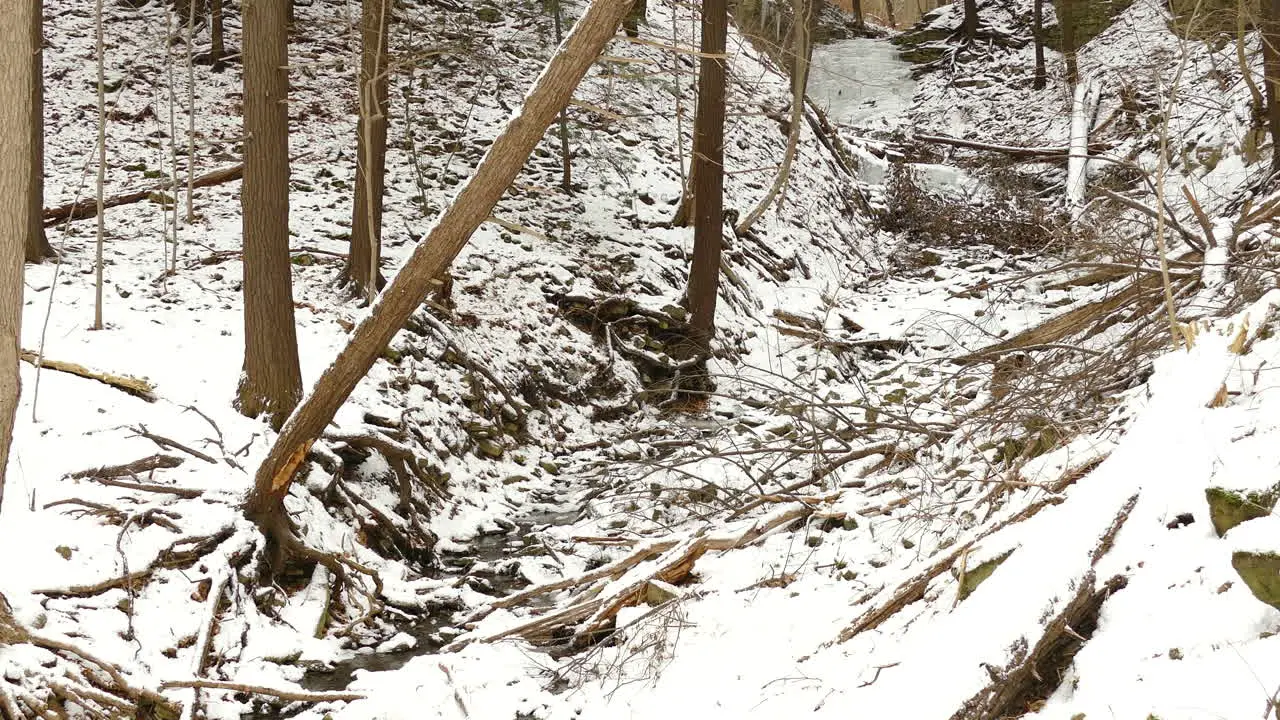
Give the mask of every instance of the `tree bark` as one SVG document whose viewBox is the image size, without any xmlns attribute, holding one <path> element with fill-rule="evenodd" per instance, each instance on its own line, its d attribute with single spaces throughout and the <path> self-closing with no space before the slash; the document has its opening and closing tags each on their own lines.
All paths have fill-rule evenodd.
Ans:
<svg viewBox="0 0 1280 720">
<path fill-rule="evenodd" d="M 209 57 L 210 65 L 215 71 L 221 69 L 222 59 L 225 54 L 225 44 L 223 20 L 223 0 L 211 0 L 210 10 L 211 36 L 211 43 Z"/>
<path fill-rule="evenodd" d="M 1271 169 L 1273 173 L 1280 170 L 1280 0 L 1265 0 L 1261 36 L 1264 65 L 1264 72 L 1267 100 L 1267 119 L 1272 139 L 1272 158 Z"/>
<path fill-rule="evenodd" d="M 1062 34 L 1063 53 L 1066 66 L 1067 80 L 1069 85 L 1072 89 L 1077 85 L 1079 78 L 1077 60 L 1077 51 L 1075 33 L 1074 0 L 1060 0 L 1058 7 L 1058 20 Z"/>
<path fill-rule="evenodd" d="M 963 0 L 963 22 L 962 26 L 964 38 L 966 42 L 971 43 L 976 40 L 979 21 L 978 16 L 978 10 L 976 0 Z"/>
<path fill-rule="evenodd" d="M 1033 28 L 1034 50 L 1034 74 L 1033 89 L 1039 90 L 1045 87 L 1047 78 L 1045 62 L 1043 26 L 1043 0 L 1034 0 L 1033 9 Z"/>
<path fill-rule="evenodd" d="M 245 350 L 243 372 L 238 390 L 237 408 L 248 417 L 267 416 L 272 426 L 278 428 L 298 402 L 302 391 L 294 320 L 288 240 L 289 218 L 289 173 L 287 95 L 287 0 L 244 0 L 243 11 L 244 176 L 241 195 L 244 251 L 243 272 Z"/>
<path fill-rule="evenodd" d="M 704 0 L 702 8 L 700 73 L 694 136 L 694 150 L 691 174 L 694 199 L 694 248 L 687 291 L 692 339 L 703 353 L 708 352 L 714 329 L 714 317 L 718 292 L 722 242 L 723 212 L 723 130 L 725 111 L 725 55 L 727 31 L 727 0 Z"/>
<path fill-rule="evenodd" d="M 279 541 L 288 524 L 283 515 L 283 502 L 295 474 L 313 444 L 389 342 L 429 294 L 475 230 L 489 215 L 560 110 L 567 106 L 575 88 L 615 32 L 630 5 L 630 0 L 594 0 L 573 28 L 530 91 L 523 106 L 511 117 L 453 203 L 442 212 L 429 232 L 351 334 L 347 344 L 290 417 L 255 475 L 255 486 L 246 500 L 245 515 L 256 523 L 269 538 Z"/>
<path fill-rule="evenodd" d="M 387 130 L 388 100 L 386 57 L 390 16 L 390 0 L 363 0 L 361 24 L 362 56 L 359 84 L 360 112 L 357 124 L 357 163 L 350 248 L 342 280 L 351 284 L 356 295 L 365 298 L 371 303 L 379 288 L 385 284 L 379 270 Z"/>
<path fill-rule="evenodd" d="M 31 128 L 35 63 L 28 61 L 35 54 L 33 25 L 38 4 L 33 0 L 0 0 L 0 86 L 0 96 L 6 99 L 0 103 L 0 505 L 3 501 L 5 480 L 20 390 L 19 362 L 25 240 L 30 221 L 30 200 L 28 196 L 34 189 L 31 181 L 34 152 Z M 0 614 L 8 608 L 0 600 Z M 0 633 L 4 633 L 3 620 L 0 616 Z"/>
<path fill-rule="evenodd" d="M 56 255 L 47 239 L 43 223 L 44 180 L 43 176 L 44 160 L 43 83 L 43 57 L 42 0 L 33 0 L 35 5 L 30 27 L 31 41 L 35 49 L 31 54 L 32 76 L 30 91 L 31 97 L 31 117 L 30 121 L 31 149 L 30 191 L 27 197 L 28 205 L 28 222 L 25 240 L 25 261 L 38 263 Z"/>
<path fill-rule="evenodd" d="M 860 27 L 865 27 L 865 20 L 863 12 L 861 0 L 851 0 L 851 10 L 854 16 L 856 24 Z"/>
</svg>

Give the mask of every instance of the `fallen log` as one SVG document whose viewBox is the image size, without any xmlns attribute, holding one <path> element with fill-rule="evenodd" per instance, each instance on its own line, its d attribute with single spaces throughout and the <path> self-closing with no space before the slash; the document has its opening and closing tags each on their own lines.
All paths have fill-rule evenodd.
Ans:
<svg viewBox="0 0 1280 720">
<path fill-rule="evenodd" d="M 65 221 L 97 217 L 97 203 L 91 199 L 81 199 L 55 207 L 44 209 L 44 223 L 46 227 Z M 171 189 L 175 186 L 171 180 L 143 189 L 112 196 L 103 200 L 103 209 L 136 203 L 147 199 L 154 193 Z M 243 163 L 202 174 L 190 181 L 191 187 L 200 188 L 213 186 L 240 179 L 243 173 Z M 178 187 L 187 187 L 188 181 L 184 179 L 178 182 Z"/>
<path fill-rule="evenodd" d="M 152 403 L 157 399 L 153 393 L 155 386 L 148 381 L 130 376 L 90 370 L 78 364 L 41 357 L 39 353 L 22 349 L 20 356 L 22 360 L 38 368 L 45 368 L 100 382 Z"/>
<path fill-rule="evenodd" d="M 916 134 L 912 139 L 931 144 L 939 144 L 969 149 L 994 152 L 1017 158 L 1041 158 L 1048 159 L 1066 157 L 1070 155 L 1069 146 L 1033 147 L 988 143 L 969 140 L 942 135 Z M 1106 142 L 1089 142 L 1089 154 L 1107 152 L 1113 148 L 1113 144 Z"/>
</svg>

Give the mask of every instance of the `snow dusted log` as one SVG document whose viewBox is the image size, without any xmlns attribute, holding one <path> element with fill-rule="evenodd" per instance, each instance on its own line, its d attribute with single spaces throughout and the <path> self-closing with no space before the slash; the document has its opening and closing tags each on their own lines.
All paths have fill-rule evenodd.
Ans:
<svg viewBox="0 0 1280 720">
<path fill-rule="evenodd" d="M 79 200 L 44 210 L 44 225 L 49 226 L 65 220 L 74 220 L 91 218 L 97 215 L 96 203 L 89 200 Z M 243 164 L 239 164 L 180 181 L 179 186 L 188 185 L 193 188 L 203 188 L 237 180 L 243 176 Z M 104 209 L 145 201 L 154 194 L 174 188 L 173 182 L 164 182 L 148 188 L 115 195 L 105 199 L 103 203 Z"/>
<path fill-rule="evenodd" d="M 933 144 L 939 144 L 968 149 L 994 152 L 1017 158 L 1035 159 L 1040 158 L 1046 159 L 1070 155 L 1071 148 L 1067 146 L 1034 147 L 982 142 L 969 140 L 942 135 L 916 134 L 911 137 L 918 141 Z M 1093 142 L 1088 144 L 1088 152 L 1095 153 L 1105 152 L 1113 148 L 1110 143 Z"/>
<path fill-rule="evenodd" d="M 1071 108 L 1070 140 L 1066 186 L 1066 203 L 1073 221 L 1078 220 L 1084 209 L 1088 161 L 1088 98 L 1090 94 L 1091 82 L 1084 80 L 1075 84 Z"/>
<path fill-rule="evenodd" d="M 286 421 L 256 476 L 255 485 L 246 502 L 245 513 L 274 541 L 292 537 L 282 505 L 293 478 L 314 443 L 389 342 L 432 291 L 436 283 L 506 191 L 553 120 L 569 102 L 576 87 L 614 34 L 633 0 L 594 0 L 566 37 L 529 92 L 522 108 L 515 112 L 482 159 L 475 172 L 443 212 L 403 266 L 351 334 L 347 344 Z"/>
</svg>

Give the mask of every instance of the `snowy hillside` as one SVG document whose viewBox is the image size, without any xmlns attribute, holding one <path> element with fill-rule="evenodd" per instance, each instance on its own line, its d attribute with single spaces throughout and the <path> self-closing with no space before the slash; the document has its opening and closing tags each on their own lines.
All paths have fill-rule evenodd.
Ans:
<svg viewBox="0 0 1280 720">
<path fill-rule="evenodd" d="M 231 408 L 244 347 L 239 182 L 196 189 L 193 220 L 180 222 L 177 272 L 166 272 L 165 208 L 186 195 L 170 189 L 106 212 L 106 329 L 94 332 L 93 220 L 50 225 L 61 262 L 26 266 L 22 348 L 96 372 L 147 380 L 144 393 L 27 363 L 0 526 L 0 589 L 23 627 L 89 651 L 131 685 L 180 705 L 184 718 L 698 718 L 1280 718 L 1280 526 L 1272 510 L 1280 493 L 1280 343 L 1267 167 L 1234 44 L 1183 40 L 1169 30 L 1163 4 L 1137 0 L 1079 51 L 1080 74 L 1093 84 L 1085 204 L 1072 215 L 1066 192 L 1073 105 L 1058 52 L 1048 50 L 1049 86 L 1031 88 L 1030 2 L 980 2 L 985 43 L 958 46 L 959 7 L 936 10 L 917 29 L 932 64 L 908 65 L 885 39 L 844 40 L 816 48 L 799 148 L 783 198 L 747 233 L 730 232 L 771 186 L 789 132 L 790 80 L 760 42 L 729 29 L 724 258 L 709 395 L 679 393 L 693 229 L 672 226 L 689 165 L 697 75 L 698 7 L 651 0 L 637 39 L 617 34 L 567 109 L 574 192 L 561 189 L 561 144 L 553 127 L 449 272 L 452 280 L 398 334 L 311 453 L 286 506 L 306 546 L 341 561 L 342 574 L 314 556 L 273 579 L 246 570 L 270 551 L 240 507 L 275 433 Z M 426 1 L 399 4 L 389 43 L 394 57 L 382 272 L 392 276 L 478 164 L 555 49 L 553 22 L 541 4 Z M 315 382 L 366 311 L 336 285 L 350 241 L 360 10 L 349 2 L 298 2 L 290 45 L 290 256 L 304 386 Z M 186 68 L 170 66 L 164 6 L 107 6 L 109 195 L 162 185 L 186 136 Z M 91 6 L 46 0 L 46 207 L 87 197 L 97 148 Z M 240 65 L 194 67 L 196 165 L 180 177 L 234 167 L 242 154 Z M 0 623 L 0 717 L 52 716 L 69 651 L 7 641 Z M 239 13 L 228 14 L 228 43 L 240 43 Z M 1245 45 L 1261 83 L 1257 33 Z M 1159 245 L 1149 208 L 1166 207 Z"/>
</svg>

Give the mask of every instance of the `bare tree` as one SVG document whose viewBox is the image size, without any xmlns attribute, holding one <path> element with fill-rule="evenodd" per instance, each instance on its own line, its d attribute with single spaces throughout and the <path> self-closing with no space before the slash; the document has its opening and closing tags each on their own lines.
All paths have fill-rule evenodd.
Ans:
<svg viewBox="0 0 1280 720">
<path fill-rule="evenodd" d="M 1070 87 L 1074 88 L 1079 80 L 1077 60 L 1077 44 L 1075 34 L 1075 4 L 1076 0 L 1060 0 L 1057 9 L 1057 17 L 1062 37 L 1062 49 L 1066 66 L 1067 80 Z"/>
<path fill-rule="evenodd" d="M 800 133 L 804 123 L 805 98 L 812 51 L 810 35 L 812 5 L 810 0 L 794 0 L 793 5 L 792 43 L 793 51 L 792 88 L 792 105 L 788 138 L 782 161 L 772 186 L 758 204 L 735 228 L 737 235 L 745 234 L 777 198 L 780 204 L 797 150 Z"/>
<path fill-rule="evenodd" d="M 1267 118 L 1272 140 L 1273 150 L 1271 168 L 1273 174 L 1280 169 L 1280 0 L 1265 0 L 1261 28 L 1261 36 L 1267 104 Z"/>
<path fill-rule="evenodd" d="M 726 0 L 704 0 L 702 7 L 700 71 L 694 133 L 694 149 L 691 174 L 694 200 L 694 248 L 687 293 L 693 339 L 703 352 L 708 351 L 714 330 L 714 318 L 718 291 L 722 244 L 723 212 L 723 142 L 726 74 L 725 61 L 728 16 Z"/>
<path fill-rule="evenodd" d="M 977 4 L 976 0 L 963 0 L 963 15 L 962 28 L 964 38 L 967 43 L 971 43 L 976 40 L 979 21 Z"/>
<path fill-rule="evenodd" d="M 357 123 L 357 165 L 350 246 L 342 283 L 350 283 L 356 295 L 365 298 L 370 304 L 384 281 L 379 271 L 388 112 L 387 67 L 386 57 L 390 16 L 389 0 L 363 0 L 361 22 L 362 57 L 359 79 L 359 117 Z"/>
<path fill-rule="evenodd" d="M 30 87 L 37 83 L 34 63 L 28 60 L 35 53 L 32 15 L 37 13 L 37 3 L 32 0 L 1 0 L 0 5 L 0 52 L 4 53 L 0 67 L 0 95 L 7 100 L 0 102 L 0 504 L 3 500 L 5 480 L 20 390 L 19 353 L 23 287 L 22 279 L 29 215 L 32 167 L 35 156 L 31 128 L 33 92 Z"/>
<path fill-rule="evenodd" d="M 277 429 L 298 402 L 302 390 L 294 319 L 288 239 L 289 197 L 287 34 L 288 0 L 245 0 L 242 7 L 243 46 L 244 174 L 241 196 L 244 250 L 243 255 L 243 285 L 245 342 L 244 365 L 237 396 L 236 408 L 249 417 L 265 415 Z"/>
<path fill-rule="evenodd" d="M 210 33 L 211 42 L 209 56 L 209 62 L 214 70 L 220 69 L 225 52 L 225 46 L 223 16 L 223 0 L 211 0 L 210 7 Z"/>
<path fill-rule="evenodd" d="M 1046 84 L 1046 72 L 1044 46 L 1043 17 L 1043 8 L 1044 0 L 1034 0 L 1033 7 L 1033 29 L 1034 51 L 1034 75 L 1033 88 L 1037 90 L 1043 89 Z"/>
<path fill-rule="evenodd" d="M 104 209 L 104 195 L 106 156 L 105 70 L 103 24 L 103 0 L 95 0 L 95 38 L 97 69 L 96 91 L 97 95 L 97 165 L 96 188 L 96 231 L 95 254 L 95 300 L 93 329 L 99 330 L 103 329 L 104 247 L 105 230 Z"/>
<path fill-rule="evenodd" d="M 55 255 L 44 231 L 43 218 L 44 185 L 43 178 L 44 159 L 43 84 L 43 48 L 42 1 L 35 0 L 35 10 L 31 19 L 31 41 L 35 48 L 31 55 L 33 78 L 31 85 L 31 118 L 30 122 L 32 163 L 30 173 L 31 190 L 28 195 L 28 222 L 25 243 L 25 260 L 37 263 Z"/>
<path fill-rule="evenodd" d="M 293 478 L 317 438 L 396 333 L 431 292 L 443 274 L 516 177 L 558 112 L 567 105 L 575 88 L 619 26 L 630 5 L 630 0 L 594 0 L 572 29 L 529 92 L 522 107 L 508 121 L 454 201 L 439 217 L 402 268 L 378 297 L 371 310 L 352 331 L 347 344 L 285 424 L 255 476 L 255 486 L 246 501 L 245 512 L 275 544 L 278 552 L 298 544 L 282 506 Z"/>
</svg>

